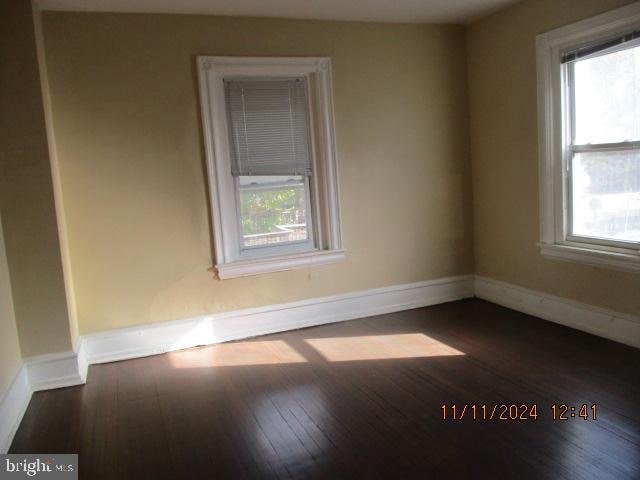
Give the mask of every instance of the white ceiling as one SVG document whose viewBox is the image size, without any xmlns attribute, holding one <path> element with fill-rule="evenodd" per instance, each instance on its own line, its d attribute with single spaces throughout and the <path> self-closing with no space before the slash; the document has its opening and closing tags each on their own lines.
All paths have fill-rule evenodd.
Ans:
<svg viewBox="0 0 640 480">
<path fill-rule="evenodd" d="M 387 22 L 430 23 L 444 23 L 465 24 L 494 12 L 508 5 L 515 4 L 519 0 L 37 0 L 41 10 L 158 13 L 194 14 L 230 15 L 266 17 Z"/>
</svg>

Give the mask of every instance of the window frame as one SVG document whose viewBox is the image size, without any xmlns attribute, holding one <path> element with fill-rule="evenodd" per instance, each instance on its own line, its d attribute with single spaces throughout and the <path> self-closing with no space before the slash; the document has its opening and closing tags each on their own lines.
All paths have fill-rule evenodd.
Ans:
<svg viewBox="0 0 640 480">
<path fill-rule="evenodd" d="M 302 268 L 342 261 L 346 254 L 343 248 L 335 139 L 331 69 L 331 59 L 326 57 L 235 57 L 197 56 L 200 97 L 209 191 L 215 267 L 220 279 Z M 230 143 L 224 86 L 223 79 L 230 78 L 292 77 L 306 77 L 311 153 L 313 168 L 309 183 L 309 242 L 304 245 L 290 243 L 247 250 L 241 247 L 236 179 L 231 175 Z"/>
<path fill-rule="evenodd" d="M 540 218 L 540 251 L 544 257 L 640 273 L 640 243 L 573 235 L 571 221 L 571 193 L 572 174 L 571 170 L 574 148 L 607 149 L 607 144 L 584 146 L 573 145 L 573 104 L 566 94 L 566 82 L 571 82 L 571 69 L 561 63 L 561 56 L 563 52 L 612 37 L 640 27 L 640 4 L 636 3 L 536 36 L 538 107 Z M 633 147 L 636 142 L 627 142 Z M 613 144 L 617 148 L 621 144 Z"/>
</svg>

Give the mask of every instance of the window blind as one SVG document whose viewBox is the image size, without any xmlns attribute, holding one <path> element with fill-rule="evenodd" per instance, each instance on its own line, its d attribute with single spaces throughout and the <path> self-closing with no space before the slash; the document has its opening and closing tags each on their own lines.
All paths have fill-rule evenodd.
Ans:
<svg viewBox="0 0 640 480">
<path fill-rule="evenodd" d="M 304 78 L 285 79 L 224 80 L 228 119 L 231 139 L 231 171 L 234 176 L 247 175 L 311 175 L 311 160 L 309 150 L 308 114 L 306 95 L 306 82 Z"/>
<path fill-rule="evenodd" d="M 561 63 L 567 63 L 600 53 L 606 53 L 605 51 L 609 50 L 635 40 L 640 39 L 640 30 L 636 30 L 598 43 L 577 48 L 564 52 L 561 57 Z"/>
</svg>

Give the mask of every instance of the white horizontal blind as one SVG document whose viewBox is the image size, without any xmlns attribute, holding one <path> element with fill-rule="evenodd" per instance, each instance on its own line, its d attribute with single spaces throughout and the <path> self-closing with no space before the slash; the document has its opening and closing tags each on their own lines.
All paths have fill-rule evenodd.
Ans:
<svg viewBox="0 0 640 480">
<path fill-rule="evenodd" d="M 567 63 L 574 62 L 581 59 L 593 56 L 597 54 L 603 54 L 627 44 L 631 45 L 630 42 L 634 42 L 636 46 L 640 37 L 640 30 L 635 30 L 606 40 L 598 42 L 594 44 L 586 45 L 564 52 L 561 56 L 561 63 Z"/>
<path fill-rule="evenodd" d="M 252 175 L 311 175 L 311 161 L 309 151 L 308 115 L 306 95 L 306 82 L 304 78 L 276 78 L 253 80 L 224 80 L 225 92 L 231 140 L 231 168 L 233 176 Z"/>
</svg>

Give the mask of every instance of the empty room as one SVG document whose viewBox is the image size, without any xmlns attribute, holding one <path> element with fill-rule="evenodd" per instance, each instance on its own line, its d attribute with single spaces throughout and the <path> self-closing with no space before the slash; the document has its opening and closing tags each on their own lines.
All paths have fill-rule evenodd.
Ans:
<svg viewBox="0 0 640 480">
<path fill-rule="evenodd" d="M 640 479 L 640 1 L 619 0 L 1 0 L 0 11 L 0 479 L 121 479 Z"/>
</svg>

